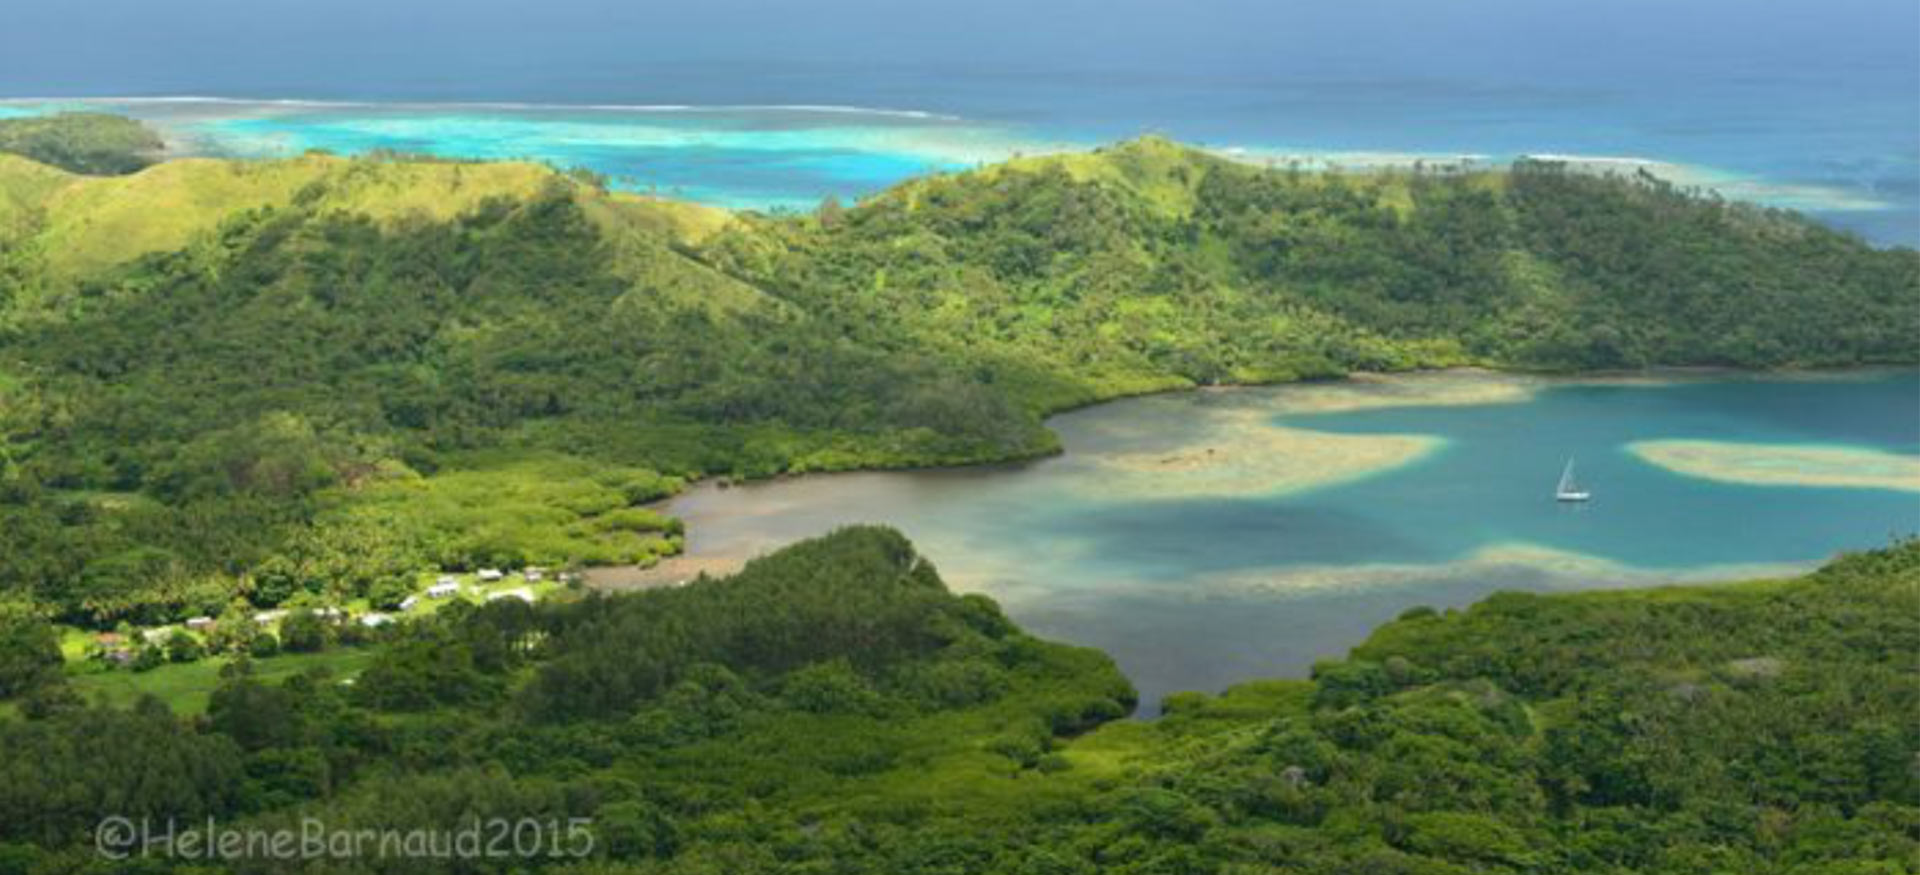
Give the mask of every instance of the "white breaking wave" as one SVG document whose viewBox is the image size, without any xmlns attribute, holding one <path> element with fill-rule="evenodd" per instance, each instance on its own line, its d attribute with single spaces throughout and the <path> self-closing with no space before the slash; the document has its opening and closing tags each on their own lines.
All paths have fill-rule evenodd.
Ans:
<svg viewBox="0 0 1920 875">
<path fill-rule="evenodd" d="M 1579 164 L 1637 166 L 1652 167 L 1665 165 L 1665 162 L 1647 158 L 1627 156 L 1596 156 L 1556 153 L 1528 153 L 1517 156 L 1515 160 L 1525 160 Z"/>
<path fill-rule="evenodd" d="M 876 116 L 947 122 L 964 121 L 964 117 L 925 110 L 830 104 L 719 104 L 703 105 L 681 104 L 561 103 L 497 101 L 375 101 L 280 98 L 238 98 L 200 95 L 152 96 L 22 97 L 0 99 L 0 105 L 60 104 L 183 105 L 255 106 L 330 109 L 466 110 L 670 113 L 780 112 Z"/>
<path fill-rule="evenodd" d="M 1645 171 L 1674 184 L 1711 190 L 1734 200 L 1802 210 L 1845 211 L 1871 211 L 1891 208 L 1888 202 L 1854 189 L 1828 185 L 1776 182 L 1706 166 L 1635 156 L 1558 153 L 1520 153 L 1507 158 L 1482 154 L 1462 154 L 1323 150 L 1233 146 L 1208 150 L 1214 154 L 1243 163 L 1271 165 L 1298 163 L 1305 169 L 1342 171 L 1407 170 L 1419 163 L 1499 166 L 1521 161 L 1556 162 L 1589 172 Z"/>
</svg>

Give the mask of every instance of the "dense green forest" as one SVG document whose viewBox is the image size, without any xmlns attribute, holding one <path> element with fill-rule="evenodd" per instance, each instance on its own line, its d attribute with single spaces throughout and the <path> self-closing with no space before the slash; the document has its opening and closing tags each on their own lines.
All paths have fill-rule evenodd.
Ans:
<svg viewBox="0 0 1920 875">
<path fill-rule="evenodd" d="M 119 708 L 78 702 L 60 672 L 30 674 L 23 717 L 0 720 L 0 871 L 763 873 L 1598 873 L 1910 873 L 1920 861 L 1920 674 L 1920 542 L 1847 557 L 1798 580 L 1547 596 L 1503 594 L 1464 610 L 1411 609 L 1342 660 L 1318 664 L 1311 680 L 1252 682 L 1218 695 L 1176 694 L 1156 722 L 1114 720 L 1132 708 L 1132 690 L 1103 655 L 1026 636 L 985 597 L 948 594 L 935 570 L 896 532 L 848 528 L 755 561 L 736 577 L 653 592 L 467 607 L 385 630 L 359 646 L 335 640 L 353 628 L 320 625 L 314 646 L 372 652 L 352 685 L 321 670 L 264 680 L 281 655 L 230 664 L 202 716 L 176 715 L 155 699 Z M 591 819 L 592 850 L 495 861 L 399 860 L 208 863 L 108 862 L 94 855 L 92 826 L 104 814 L 218 819 L 231 826 L 271 829 L 318 817 L 331 828 L 458 828 L 475 818 Z M 12 624 L 0 643 L 7 667 L 44 658 L 50 646 Z"/>
<path fill-rule="evenodd" d="M 1913 360 L 1917 349 L 1906 328 L 1920 319 L 1920 260 L 1912 251 L 1882 252 L 1798 217 L 1681 190 L 1650 176 L 1608 178 L 1544 162 L 1520 162 L 1509 172 L 1317 173 L 1251 168 L 1150 138 L 1092 154 L 1043 158 L 908 184 L 815 222 L 743 222 L 706 247 L 737 274 L 813 312 L 836 312 L 847 325 L 904 325 L 922 347 L 958 346 L 957 354 L 1005 356 L 1051 374 L 1072 374 L 1097 394 L 1147 385 L 1275 380 L 1464 363 L 1547 370 L 1636 368 L 1654 365 L 1825 366 Z"/>
<path fill-rule="evenodd" d="M 164 144 L 158 134 L 137 121 L 116 115 L 90 112 L 64 112 L 51 115 L 0 119 L 0 152 L 17 154 L 51 166 L 81 174 L 122 174 L 135 172 L 157 161 L 164 149 Z"/>
<path fill-rule="evenodd" d="M 678 549 L 677 537 L 641 507 L 692 478 L 998 460 L 1054 451 L 1044 414 L 1120 394 L 1229 381 L 1274 381 L 1457 364 L 1555 370 L 1673 365 L 1828 366 L 1920 361 L 1920 254 L 1880 250 L 1790 214 L 1720 201 L 1648 178 L 1605 178 L 1542 163 L 1499 172 L 1310 173 L 1251 167 L 1151 138 L 1092 153 L 1036 158 L 907 183 L 855 205 L 799 216 L 736 214 L 605 191 L 593 176 L 528 165 L 311 155 L 279 162 L 170 161 L 124 177 L 82 177 L 0 154 L 0 591 L 22 609 L 98 627 L 219 614 L 233 605 L 356 598 L 430 568 L 644 562 Z"/>
</svg>

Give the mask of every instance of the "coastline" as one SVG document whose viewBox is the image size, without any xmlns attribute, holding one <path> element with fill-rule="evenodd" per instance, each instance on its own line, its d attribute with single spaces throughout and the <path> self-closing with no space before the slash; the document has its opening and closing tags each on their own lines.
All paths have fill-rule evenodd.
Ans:
<svg viewBox="0 0 1920 875">
<path fill-rule="evenodd" d="M 1742 379 L 1823 381 L 1866 380 L 1885 375 L 1920 369 L 1920 362 L 1908 364 L 1874 364 L 1854 367 L 1755 369 L 1726 366 L 1660 366 L 1636 370 L 1544 371 L 1469 365 L 1401 371 L 1357 371 L 1342 375 L 1261 382 L 1229 382 L 1200 384 L 1184 381 L 1176 385 L 1120 392 L 1039 412 L 1043 427 L 1057 417 L 1114 403 L 1193 393 L 1208 393 L 1315 386 L 1381 386 L 1452 377 L 1525 380 L 1562 385 L 1660 385 L 1686 382 Z M 761 477 L 737 478 L 709 475 L 685 479 L 686 487 L 721 481 L 721 488 L 752 483 L 775 482 L 795 478 L 871 472 L 929 472 L 1017 467 L 1065 454 L 1056 436 L 1050 447 L 975 460 L 944 463 L 910 463 L 781 472 Z M 672 500 L 671 496 L 646 505 L 652 509 Z"/>
<path fill-rule="evenodd" d="M 1056 418 L 1104 405 L 1199 393 L 1225 393 L 1260 390 L 1323 389 L 1342 390 L 1421 387 L 1448 380 L 1514 386 L 1521 391 L 1458 395 L 1451 398 L 1378 396 L 1370 406 L 1513 403 L 1526 400 L 1539 387 L 1573 385 L 1629 385 L 1650 387 L 1736 380 L 1780 380 L 1822 382 L 1866 380 L 1913 371 L 1917 365 L 1878 365 L 1842 368 L 1747 369 L 1723 366 L 1669 366 L 1643 369 L 1582 372 L 1549 372 L 1467 366 L 1396 372 L 1354 372 L 1343 376 L 1274 382 L 1176 386 L 1119 394 L 1065 407 L 1044 415 L 1043 424 L 1054 438 L 1052 447 L 1042 452 L 951 464 L 885 466 L 781 473 L 759 478 L 704 477 L 686 480 L 679 491 L 644 506 L 670 516 L 674 504 L 699 490 L 762 486 L 795 480 L 892 473 L 985 473 L 1022 470 L 1031 465 L 1069 454 L 1052 425 Z M 617 591 L 675 585 L 700 574 L 729 574 L 752 556 L 695 556 L 682 552 L 651 566 L 601 566 L 588 572 L 588 585 L 598 590 Z M 1752 574 L 1759 565 L 1729 566 L 1727 574 L 1705 577 L 1681 576 L 1687 582 L 1708 582 Z M 1143 454 L 1150 461 L 1157 455 L 1190 459 L 1189 454 Z M 1296 413 L 1355 409 L 1345 406 Z M 1534 553 L 1522 550 L 1507 559 Z M 1633 576 L 1649 582 L 1653 574 Z"/>
</svg>

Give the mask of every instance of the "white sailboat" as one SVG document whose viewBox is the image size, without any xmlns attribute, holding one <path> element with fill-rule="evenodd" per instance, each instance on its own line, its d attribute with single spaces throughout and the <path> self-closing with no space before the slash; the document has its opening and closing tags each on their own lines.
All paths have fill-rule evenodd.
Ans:
<svg viewBox="0 0 1920 875">
<path fill-rule="evenodd" d="M 1564 502 L 1584 502 L 1590 500 L 1591 492 L 1579 485 L 1575 478 L 1574 471 L 1574 460 L 1570 457 L 1567 462 L 1557 486 L 1555 496 L 1557 501 Z"/>
</svg>

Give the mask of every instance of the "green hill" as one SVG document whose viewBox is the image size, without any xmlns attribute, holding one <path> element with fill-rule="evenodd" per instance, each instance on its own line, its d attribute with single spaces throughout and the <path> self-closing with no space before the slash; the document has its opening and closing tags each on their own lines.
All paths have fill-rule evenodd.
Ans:
<svg viewBox="0 0 1920 875">
<path fill-rule="evenodd" d="M 1045 453 L 1057 446 L 1040 417 L 1068 406 L 1140 391 L 1231 381 L 1270 381 L 1457 364 L 1556 370 L 1654 365 L 1833 366 L 1920 360 L 1920 254 L 1879 250 L 1789 214 L 1720 202 L 1648 179 L 1604 178 L 1531 163 L 1509 172 L 1322 174 L 1260 169 L 1150 138 L 1087 154 L 1042 157 L 907 183 L 852 207 L 793 218 L 737 214 L 604 191 L 591 176 L 532 165 L 313 155 L 271 162 L 177 161 L 118 177 L 79 177 L 17 159 L 0 159 L 0 587 L 80 623 L 215 612 L 237 594 L 268 604 L 251 581 L 269 558 L 307 568 L 307 586 L 344 599 L 425 567 L 645 559 L 673 543 L 603 537 L 592 528 L 690 477 L 987 461 Z M 498 492 L 504 525 L 479 525 L 474 497 Z M 556 470 L 580 488 L 522 488 Z M 644 489 L 592 483 L 597 468 Z M 411 504 L 394 498 L 413 488 L 440 497 Z"/>
<path fill-rule="evenodd" d="M 309 817 L 334 830 L 458 829 L 476 819 L 582 825 L 591 842 L 550 827 L 563 854 L 524 853 L 507 860 L 391 859 L 315 866 L 316 871 L 667 873 L 1091 873 L 1505 875 L 1509 873 L 1901 873 L 1920 855 L 1916 653 L 1920 642 L 1920 544 L 1851 556 L 1797 580 L 1568 595 L 1497 595 L 1467 610 L 1413 610 L 1307 680 L 1250 682 L 1219 695 L 1176 694 L 1156 722 L 1122 721 L 1134 694 L 1104 655 L 1028 637 L 983 596 L 954 596 L 906 540 L 890 530 L 858 527 L 755 560 L 734 578 L 633 595 L 451 608 L 358 646 L 329 645 L 356 677 L 284 671 L 277 656 L 226 666 L 202 716 L 175 715 L 155 699 L 130 708 L 75 703 L 56 677 L 28 694 L 29 719 L 0 719 L 0 858 L 23 871 L 72 871 L 93 861 L 99 817 L 213 819 L 230 829 L 296 829 Z M 231 871 L 286 871 L 286 862 L 253 860 Z"/>
<path fill-rule="evenodd" d="M 825 222 L 762 221 L 733 229 L 711 245 L 735 271 L 781 296 L 819 308 L 860 309 L 858 323 L 898 322 L 923 342 L 1027 360 L 1049 374 L 1079 376 L 1096 393 L 1143 383 L 1275 380 L 1374 369 L 1469 363 L 1541 369 L 1631 368 L 1652 365 L 1814 366 L 1914 360 L 1917 350 L 1907 326 L 1920 323 L 1920 259 L 1911 251 L 1883 252 L 1787 213 L 1719 202 L 1648 178 L 1603 178 L 1550 164 L 1523 163 L 1509 172 L 1311 174 L 1250 167 L 1149 138 L 1090 154 L 1045 157 L 902 185 Z"/>
<path fill-rule="evenodd" d="M 610 240 L 625 242 L 636 236 L 691 244 L 732 221 L 728 214 L 712 208 L 605 193 L 534 164 L 457 162 L 426 160 L 359 160 L 312 154 L 289 160 L 257 162 L 183 158 L 119 177 L 60 177 L 34 165 L 13 161 L 0 168 L 0 196 L 14 213 L 33 217 L 0 239 L 31 268 L 25 275 L 41 278 L 57 289 L 98 277 L 144 256 L 178 251 L 210 237 L 225 223 L 252 211 L 296 208 L 312 216 L 360 216 L 391 232 L 410 224 L 445 223 L 472 212 L 491 199 L 530 201 L 552 185 L 565 189 Z"/>
<path fill-rule="evenodd" d="M 86 112 L 64 112 L 51 115 L 0 119 L 0 152 L 15 154 L 76 173 L 105 175 L 130 173 L 150 165 L 161 157 L 166 146 L 157 133 L 135 120 L 109 114 Z"/>
</svg>

